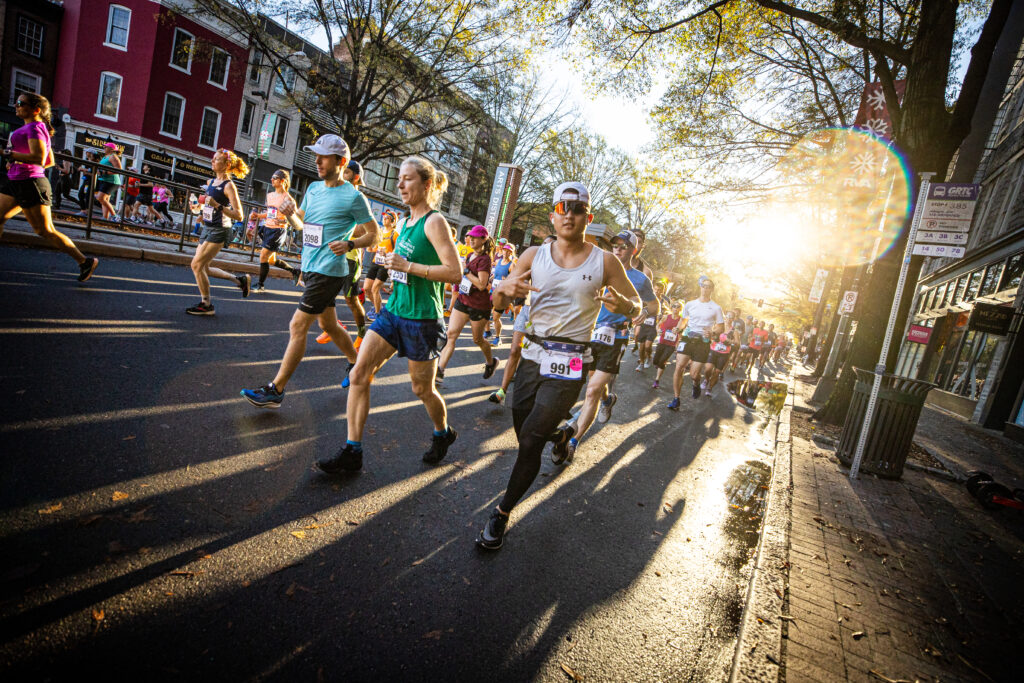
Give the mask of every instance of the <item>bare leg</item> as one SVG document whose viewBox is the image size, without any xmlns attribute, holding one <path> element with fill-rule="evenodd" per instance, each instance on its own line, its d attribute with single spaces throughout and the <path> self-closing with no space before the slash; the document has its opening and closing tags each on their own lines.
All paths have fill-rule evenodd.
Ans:
<svg viewBox="0 0 1024 683">
<path fill-rule="evenodd" d="M 52 222 L 50 206 L 39 205 L 34 207 L 23 209 L 26 219 L 36 233 L 44 239 L 47 245 L 60 251 L 70 256 L 80 265 L 87 260 L 78 249 L 72 240 L 62 233 L 56 230 Z"/>
<path fill-rule="evenodd" d="M 587 384 L 584 404 L 575 420 L 576 424 L 574 438 L 580 441 L 592 424 L 596 416 L 599 404 L 608 395 L 608 388 L 615 376 L 610 373 L 597 370 L 592 373 Z"/>
<path fill-rule="evenodd" d="M 375 375 L 386 362 L 395 354 L 397 350 L 371 329 L 365 337 L 355 364 L 349 374 L 350 385 L 347 398 L 347 437 L 349 441 L 360 442 L 370 408 L 370 386 Z"/>
<path fill-rule="evenodd" d="M 439 432 L 447 429 L 447 416 L 445 403 L 435 387 L 435 376 L 436 360 L 424 361 L 413 361 L 409 360 L 408 366 L 413 392 L 423 403 L 432 422 L 435 430 Z"/>
<path fill-rule="evenodd" d="M 191 262 L 191 267 L 204 303 L 210 303 L 210 292 L 209 275 L 214 275 L 214 271 L 227 275 L 230 279 L 234 278 L 218 268 L 210 269 L 209 265 L 223 246 L 221 243 L 205 242 L 198 246 Z"/>
<path fill-rule="evenodd" d="M 679 398 L 681 391 L 685 372 L 690 360 L 690 357 L 682 354 L 677 354 L 677 360 L 673 378 L 673 384 L 674 394 L 676 398 Z"/>
<path fill-rule="evenodd" d="M 318 316 L 318 320 L 320 328 L 329 335 L 331 339 L 342 352 L 348 361 L 354 363 L 356 360 L 357 352 L 351 339 L 347 332 L 342 327 L 337 318 L 335 307 L 330 307 Z"/>
<path fill-rule="evenodd" d="M 483 353 L 487 364 L 491 364 L 493 358 L 490 343 L 484 339 L 483 334 L 485 328 L 488 322 L 487 318 L 477 321 L 470 321 L 474 341 Z"/>
<path fill-rule="evenodd" d="M 315 316 L 296 309 L 289 325 L 289 341 L 279 369 L 273 381 L 276 388 L 282 391 L 304 356 L 308 333 Z"/>
<path fill-rule="evenodd" d="M 13 196 L 0 194 L 0 236 L 2 236 L 4 226 L 7 220 L 21 211 L 21 208 L 17 205 L 16 200 Z"/>
<path fill-rule="evenodd" d="M 458 310 L 453 310 L 450 316 L 447 331 L 447 342 L 441 352 L 437 367 L 443 372 L 446 368 L 454 352 L 457 341 L 466 324 L 469 320 L 468 315 Z"/>
</svg>

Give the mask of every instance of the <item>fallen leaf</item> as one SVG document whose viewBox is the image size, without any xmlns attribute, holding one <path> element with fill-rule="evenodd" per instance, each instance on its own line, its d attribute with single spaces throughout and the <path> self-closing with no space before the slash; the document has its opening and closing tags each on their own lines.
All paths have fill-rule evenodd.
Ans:
<svg viewBox="0 0 1024 683">
<path fill-rule="evenodd" d="M 105 614 L 104 610 L 100 609 L 92 609 L 92 617 L 95 622 L 100 622 L 104 620 Z"/>
<path fill-rule="evenodd" d="M 673 511 L 673 507 L 668 503 L 664 503 L 663 506 L 664 511 L 671 514 Z"/>
<path fill-rule="evenodd" d="M 442 634 L 442 630 L 438 629 L 439 630 L 433 630 L 426 633 L 421 637 L 424 639 L 429 639 L 440 640 Z"/>
<path fill-rule="evenodd" d="M 123 441 L 132 440 L 136 438 L 136 436 L 134 435 L 128 435 L 122 439 Z"/>
<path fill-rule="evenodd" d="M 575 671 L 564 663 L 560 665 L 562 670 L 574 681 L 580 681 L 584 680 L 584 676 L 581 674 Z"/>
<path fill-rule="evenodd" d="M 291 597 L 293 596 L 297 587 L 297 583 L 294 582 L 286 589 L 285 594 L 286 596 Z"/>
<path fill-rule="evenodd" d="M 130 496 L 126 493 L 121 491 L 115 491 L 111 498 L 112 502 L 120 501 L 128 498 Z"/>
<path fill-rule="evenodd" d="M 38 514 L 45 515 L 52 514 L 64 508 L 62 503 L 56 503 L 50 505 L 45 508 L 37 510 Z"/>
<path fill-rule="evenodd" d="M 655 575 L 659 577 L 662 576 L 661 572 L 659 571 L 654 571 Z"/>
<path fill-rule="evenodd" d="M 304 539 L 306 535 L 305 532 L 300 530 L 301 531 L 292 531 L 291 534 L 295 537 L 300 539 Z"/>
<path fill-rule="evenodd" d="M 856 640 L 858 640 L 866 636 L 867 635 L 865 632 L 861 631 L 857 631 L 857 632 L 852 633 L 852 637 Z"/>
<path fill-rule="evenodd" d="M 425 561 L 426 558 L 421 558 L 413 562 L 411 566 L 417 566 L 421 564 Z"/>
<path fill-rule="evenodd" d="M 150 553 L 151 552 L 151 548 L 147 547 L 140 547 L 137 552 L 141 555 L 145 555 Z"/>
</svg>

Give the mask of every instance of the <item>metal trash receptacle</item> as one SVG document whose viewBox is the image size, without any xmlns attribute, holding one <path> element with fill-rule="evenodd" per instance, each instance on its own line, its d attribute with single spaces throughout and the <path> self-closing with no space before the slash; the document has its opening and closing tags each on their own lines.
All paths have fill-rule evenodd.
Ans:
<svg viewBox="0 0 1024 683">
<path fill-rule="evenodd" d="M 885 373 L 882 377 L 874 415 L 865 447 L 860 470 L 885 478 L 896 479 L 901 477 L 925 399 L 929 391 L 937 386 L 932 383 Z M 837 458 L 846 466 L 851 466 L 860 435 L 869 398 L 875 377 L 875 373 L 855 367 L 857 378 L 837 451 Z"/>
</svg>

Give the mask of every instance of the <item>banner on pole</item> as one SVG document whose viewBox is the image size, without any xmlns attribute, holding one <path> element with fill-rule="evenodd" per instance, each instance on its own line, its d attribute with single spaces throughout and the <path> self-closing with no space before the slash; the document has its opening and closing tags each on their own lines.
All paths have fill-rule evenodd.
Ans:
<svg viewBox="0 0 1024 683">
<path fill-rule="evenodd" d="M 828 276 L 828 270 L 822 269 L 818 269 L 809 294 L 809 301 L 813 303 L 820 303 L 824 290 Z"/>
<path fill-rule="evenodd" d="M 496 238 L 504 236 L 511 224 L 512 216 L 517 205 L 519 185 L 523 171 L 522 167 L 509 164 L 499 164 L 495 174 L 484 225 L 490 235 Z"/>
<path fill-rule="evenodd" d="M 257 156 L 262 159 L 266 159 L 269 154 L 272 136 L 275 128 L 278 114 L 274 113 L 267 113 L 264 116 L 257 142 Z"/>
<path fill-rule="evenodd" d="M 853 127 L 876 136 L 886 142 L 891 140 L 893 133 L 892 121 L 887 107 L 887 103 L 881 82 L 875 82 L 865 85 L 862 95 L 861 103 Z M 906 80 L 896 80 L 894 84 L 897 100 L 901 103 L 906 89 Z"/>
</svg>

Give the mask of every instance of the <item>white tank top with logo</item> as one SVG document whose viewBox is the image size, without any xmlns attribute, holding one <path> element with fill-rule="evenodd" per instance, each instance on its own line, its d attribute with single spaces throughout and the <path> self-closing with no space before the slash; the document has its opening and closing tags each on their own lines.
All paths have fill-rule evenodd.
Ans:
<svg viewBox="0 0 1024 683">
<path fill-rule="evenodd" d="M 549 340 L 555 338 L 583 343 L 590 341 L 601 304 L 595 297 L 603 290 L 604 271 L 604 251 L 591 245 L 590 253 L 582 264 L 572 269 L 562 268 L 555 263 L 551 255 L 551 244 L 545 244 L 539 248 L 531 267 L 531 285 L 541 291 L 531 292 L 530 301 L 528 334 L 537 338 Z M 539 345 L 526 343 L 523 349 L 523 357 L 536 362 Z"/>
</svg>

